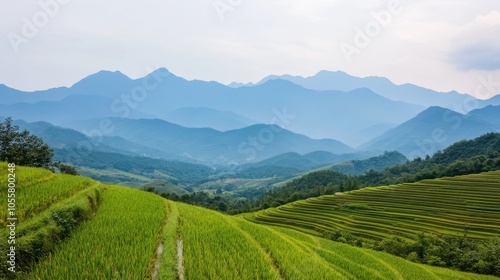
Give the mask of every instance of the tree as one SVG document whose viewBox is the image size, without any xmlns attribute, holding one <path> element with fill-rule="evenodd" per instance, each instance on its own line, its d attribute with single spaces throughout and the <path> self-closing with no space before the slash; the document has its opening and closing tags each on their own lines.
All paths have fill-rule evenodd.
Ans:
<svg viewBox="0 0 500 280">
<path fill-rule="evenodd" d="M 38 167 L 42 167 L 50 169 L 51 159 L 54 154 L 53 150 L 40 138 L 34 135 L 32 135 L 26 130 L 20 132 L 18 126 L 12 124 L 12 118 L 7 118 L 4 122 L 0 122 L 0 161 L 5 161 L 14 163 L 20 165 Z"/>
<path fill-rule="evenodd" d="M 55 163 L 53 163 L 53 166 L 58 169 L 59 169 L 60 173 L 64 174 L 75 175 L 79 175 L 75 167 L 74 167 L 70 165 L 59 162 Z"/>
</svg>

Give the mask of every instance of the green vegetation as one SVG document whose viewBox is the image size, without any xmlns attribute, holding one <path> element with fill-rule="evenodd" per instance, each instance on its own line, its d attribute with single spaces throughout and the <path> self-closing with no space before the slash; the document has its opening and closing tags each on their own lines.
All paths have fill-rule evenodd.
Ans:
<svg viewBox="0 0 500 280">
<path fill-rule="evenodd" d="M 17 182 L 16 191 L 16 216 L 19 222 L 23 222 L 37 215 L 52 205 L 81 191 L 90 187 L 99 185 L 99 183 L 88 178 L 78 176 L 64 175 L 57 175 L 48 170 L 35 168 L 18 166 L 16 169 L 16 178 Z M 0 163 L 0 175 L 2 185 L 0 187 L 0 197 L 1 201 L 7 201 L 7 163 Z M 0 209 L 0 226 L 4 227 L 7 216 L 6 209 Z"/>
<path fill-rule="evenodd" d="M 54 154 L 53 150 L 38 137 L 30 134 L 27 130 L 19 131 L 19 126 L 12 124 L 12 118 L 6 118 L 4 122 L 0 122 L 0 161 L 6 161 L 20 165 L 50 168 L 51 160 Z"/>
<path fill-rule="evenodd" d="M 407 158 L 403 155 L 396 151 L 389 152 L 385 151 L 382 155 L 374 157 L 364 160 L 356 160 L 346 161 L 334 164 L 330 166 L 331 170 L 343 173 L 349 175 L 360 175 L 365 173 L 370 170 L 379 171 L 383 170 L 386 168 L 398 165 L 407 162 Z"/>
<path fill-rule="evenodd" d="M 214 172 L 212 169 L 204 165 L 188 163 L 176 161 L 169 161 L 147 157 L 131 156 L 113 153 L 109 153 L 97 151 L 81 151 L 77 149 L 55 149 L 55 155 L 54 160 L 59 161 L 66 162 L 78 167 L 78 171 L 83 175 L 104 182 L 116 184 L 127 183 L 127 185 L 136 187 L 152 180 L 159 179 L 165 180 L 177 184 L 189 185 L 201 183 Z"/>
<path fill-rule="evenodd" d="M 414 182 L 425 179 L 431 179 L 449 176 L 472 174 L 500 169 L 500 133 L 489 133 L 475 139 L 456 143 L 443 151 L 425 159 L 420 158 L 379 171 L 371 170 L 362 175 L 352 176 L 347 176 L 339 172 L 331 170 L 323 170 L 312 172 L 289 182 L 284 186 L 273 188 L 257 199 L 251 202 L 252 209 L 257 210 L 273 207 L 298 200 L 316 196 L 354 190 L 369 186 L 381 186 L 402 183 Z"/>
<path fill-rule="evenodd" d="M 73 233 L 70 239 L 59 246 L 55 252 L 38 264 L 27 278 L 32 279 L 145 279 L 152 272 L 152 262 L 160 236 L 160 229 L 166 215 L 166 201 L 157 196 L 128 188 L 107 186 L 103 196 L 103 203 L 93 220 L 84 224 Z"/>
<path fill-rule="evenodd" d="M 178 195 L 188 194 L 189 192 L 182 186 L 173 184 L 173 183 L 163 180 L 154 180 L 140 186 L 141 189 L 149 192 L 164 193 L 169 193 L 173 194 Z"/>
<path fill-rule="evenodd" d="M 117 186 L 103 186 L 94 181 L 85 189 L 75 192 L 79 187 L 81 179 L 90 180 L 77 176 L 71 176 L 75 181 L 67 181 L 65 187 L 59 186 L 53 188 L 66 188 L 70 194 L 26 221 L 25 224 L 48 219 L 48 223 L 60 228 L 47 229 L 43 232 L 64 232 L 64 238 L 52 238 L 46 243 L 35 242 L 30 245 L 22 240 L 29 236 L 35 241 L 42 235 L 37 227 L 26 227 L 19 236 L 17 251 L 41 255 L 27 265 L 18 267 L 17 279 L 151 279 L 177 279 L 182 276 L 186 279 L 498 279 L 494 277 L 460 272 L 418 264 L 384 253 L 340 243 L 288 229 L 250 223 L 240 216 L 229 216 L 211 210 L 169 201 L 151 193 Z M 17 172 L 19 178 L 29 178 L 32 183 L 28 188 L 33 188 L 66 176 L 32 168 L 20 168 Z M 79 205 L 84 206 L 84 200 L 91 214 L 80 222 L 75 222 L 79 216 L 66 215 Z M 364 211 L 372 208 L 360 203 L 348 211 Z M 2 267 L 3 278 L 10 277 Z M 30 257 L 26 253 L 23 258 Z"/>
<path fill-rule="evenodd" d="M 386 253 L 351 246 L 283 228 L 260 225 L 248 222 L 240 217 L 229 216 L 209 210 L 178 203 L 180 214 L 180 239 L 183 245 L 183 270 L 186 279 L 420 279 L 496 279 L 498 278 L 460 272 L 413 263 Z"/>
<path fill-rule="evenodd" d="M 282 206 L 260 211 L 251 215 L 244 215 L 247 219 L 258 223 L 288 227 L 310 233 L 312 232 L 330 239 L 358 246 L 368 247 L 382 250 L 417 261 L 429 264 L 482 273 L 500 275 L 500 239 L 489 240 L 500 235 L 500 170 L 486 173 L 421 181 L 417 183 L 408 183 L 375 188 L 368 188 L 298 201 Z"/>
<path fill-rule="evenodd" d="M 8 202 L 15 203 L 15 215 L 11 215 L 7 210 L 6 203 L 1 212 L 0 223 L 2 227 L 0 231 L 0 239 L 5 241 L 0 243 L 0 253 L 5 256 L 10 246 L 15 245 L 18 270 L 25 271 L 35 262 L 41 259 L 53 251 L 59 242 L 69 237 L 72 231 L 85 221 L 91 219 L 96 212 L 101 202 L 102 187 L 99 183 L 83 177 L 64 175 L 56 175 L 47 170 L 28 167 L 16 167 L 16 192 L 8 199 L 16 199 Z M 0 197 L 3 201 L 7 201 L 8 192 L 7 185 L 8 171 L 6 163 L 0 163 L 0 174 L 1 178 Z M 7 244 L 7 237 L 10 233 L 10 229 L 6 225 L 12 223 L 7 218 L 16 218 L 15 223 L 15 243 Z M 6 276 L 7 268 L 7 262 L 2 262 L 0 276 Z"/>
</svg>

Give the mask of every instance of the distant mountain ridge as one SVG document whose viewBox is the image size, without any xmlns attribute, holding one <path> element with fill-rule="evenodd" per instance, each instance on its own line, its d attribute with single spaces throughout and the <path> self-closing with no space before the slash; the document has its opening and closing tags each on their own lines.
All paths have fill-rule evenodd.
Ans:
<svg viewBox="0 0 500 280">
<path fill-rule="evenodd" d="M 479 108 L 489 105 L 500 105 L 500 100 L 496 98 L 485 101 L 479 100 L 467 94 L 462 94 L 455 91 L 445 92 L 438 92 L 412 84 L 396 85 L 387 78 L 372 76 L 363 78 L 352 76 L 342 71 L 329 71 L 323 70 L 312 76 L 306 77 L 287 75 L 271 75 L 261 80 L 257 84 L 261 84 L 274 79 L 284 79 L 309 89 L 324 91 L 325 90 L 330 90 L 351 91 L 360 88 L 367 88 L 388 99 L 427 107 L 434 106 L 439 106 L 463 113 L 467 113 L 465 103 L 475 101 L 478 103 Z M 236 83 L 232 86 L 238 86 Z"/>
<path fill-rule="evenodd" d="M 381 151 L 389 149 L 397 150 L 411 159 L 428 155 L 432 155 L 439 150 L 441 150 L 458 141 L 472 139 L 489 132 L 500 132 L 500 106 L 490 106 L 472 111 L 466 115 L 440 107 L 435 106 L 429 108 L 416 116 L 416 117 L 400 125 L 373 139 L 361 146 L 361 150 L 377 150 Z"/>
</svg>

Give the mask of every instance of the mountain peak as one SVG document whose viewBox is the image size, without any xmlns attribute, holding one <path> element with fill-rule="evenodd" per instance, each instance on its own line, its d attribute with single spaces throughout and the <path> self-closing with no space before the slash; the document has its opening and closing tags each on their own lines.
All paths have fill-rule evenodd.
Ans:
<svg viewBox="0 0 500 280">
<path fill-rule="evenodd" d="M 276 79 L 271 79 L 259 85 L 260 87 L 273 88 L 278 88 L 281 90 L 286 89 L 288 90 L 293 88 L 294 89 L 304 89 L 303 87 L 288 80 L 280 78 L 274 78 Z"/>
<path fill-rule="evenodd" d="M 452 110 L 438 106 L 431 106 L 426 109 L 417 115 L 414 119 L 429 119 L 434 121 L 437 119 L 442 119 L 444 115 L 445 116 L 449 114 L 454 114 L 461 115 L 461 113 L 456 112 Z"/>
<path fill-rule="evenodd" d="M 131 80 L 130 78 L 119 71 L 114 71 L 102 70 L 90 75 L 85 78 L 74 84 L 71 88 L 79 88 L 83 89 L 85 88 L 98 86 L 104 84 L 110 84 L 121 83 L 126 82 Z"/>
</svg>

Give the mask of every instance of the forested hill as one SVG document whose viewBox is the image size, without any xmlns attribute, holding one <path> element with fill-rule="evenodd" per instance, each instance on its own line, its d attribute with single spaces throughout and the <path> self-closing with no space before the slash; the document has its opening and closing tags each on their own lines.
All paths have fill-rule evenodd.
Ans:
<svg viewBox="0 0 500 280">
<path fill-rule="evenodd" d="M 364 160 L 353 160 L 339 163 L 332 165 L 331 169 L 345 174 L 352 175 L 359 175 L 364 173 L 370 170 L 383 170 L 388 167 L 395 166 L 395 165 L 404 163 L 408 160 L 405 156 L 400 153 L 396 151 L 389 152 L 387 151 L 381 155 Z"/>
<path fill-rule="evenodd" d="M 253 203 L 254 209 L 263 209 L 280 205 L 301 199 L 338 192 L 354 190 L 367 186 L 375 186 L 388 185 L 406 182 L 413 182 L 425 179 L 431 179 L 446 176 L 451 176 L 471 174 L 500 169 L 500 133 L 489 133 L 475 139 L 457 142 L 441 152 L 436 153 L 433 157 L 428 157 L 424 159 L 418 158 L 414 160 L 378 171 L 371 170 L 362 175 L 348 176 L 337 171 L 327 170 L 313 172 L 294 180 L 282 187 L 270 190 Z"/>
</svg>

